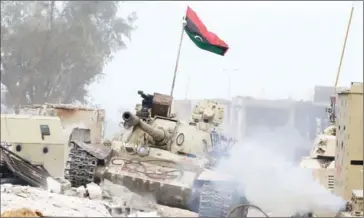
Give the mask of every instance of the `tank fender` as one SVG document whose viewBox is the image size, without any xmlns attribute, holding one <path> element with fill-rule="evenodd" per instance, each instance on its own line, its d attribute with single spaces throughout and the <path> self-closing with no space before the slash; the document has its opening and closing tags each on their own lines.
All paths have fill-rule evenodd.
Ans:
<svg viewBox="0 0 364 218">
<path fill-rule="evenodd" d="M 72 140 L 68 143 L 70 147 L 74 145 L 75 144 L 99 160 L 108 160 L 111 158 L 112 150 L 111 148 L 105 146 L 99 145 L 94 145 L 85 143 L 81 141 L 76 140 Z"/>
</svg>

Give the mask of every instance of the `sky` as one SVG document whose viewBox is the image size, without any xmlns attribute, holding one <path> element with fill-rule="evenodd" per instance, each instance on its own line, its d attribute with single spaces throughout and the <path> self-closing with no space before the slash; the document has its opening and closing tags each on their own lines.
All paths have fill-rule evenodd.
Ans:
<svg viewBox="0 0 364 218">
<path fill-rule="evenodd" d="M 122 3 L 119 13 L 122 17 L 134 10 L 137 14 L 136 29 L 127 48 L 115 54 L 114 58 L 104 69 L 104 79 L 90 87 L 90 94 L 95 104 L 99 104 L 110 113 L 116 113 L 119 108 L 131 109 L 141 100 L 136 91 L 142 90 L 148 93 L 158 92 L 166 94 L 170 93 L 172 80 L 182 28 L 182 20 L 188 4 L 198 14 L 209 30 L 215 33 L 231 47 L 225 56 L 221 56 L 201 50 L 185 35 L 183 39 L 174 94 L 174 99 L 230 98 L 234 96 L 249 96 L 268 99 L 294 98 L 298 100 L 311 98 L 315 85 L 333 86 L 338 67 L 351 7 L 355 8 L 338 86 L 348 86 L 353 81 L 363 81 L 363 2 L 322 2 L 318 1 L 254 2 L 245 1 L 187 2 L 139 2 L 131 1 Z"/>
</svg>

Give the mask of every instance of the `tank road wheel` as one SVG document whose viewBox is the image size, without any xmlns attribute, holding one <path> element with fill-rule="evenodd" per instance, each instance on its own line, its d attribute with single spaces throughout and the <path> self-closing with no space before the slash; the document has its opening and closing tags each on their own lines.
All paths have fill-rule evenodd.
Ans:
<svg viewBox="0 0 364 218">
<path fill-rule="evenodd" d="M 70 181 L 73 187 L 77 187 L 88 184 L 94 181 L 97 167 L 98 159 L 83 149 L 75 143 L 71 142 L 70 145 L 70 149 L 67 162 L 66 163 L 65 174 L 65 178 Z"/>
<path fill-rule="evenodd" d="M 236 193 L 234 189 L 227 187 L 217 187 L 210 183 L 204 183 L 201 189 L 199 204 L 199 217 L 226 217 L 228 214 L 232 206 L 237 203 L 235 199 L 234 194 Z M 238 212 L 239 217 L 246 217 L 246 213 L 243 211 Z"/>
</svg>

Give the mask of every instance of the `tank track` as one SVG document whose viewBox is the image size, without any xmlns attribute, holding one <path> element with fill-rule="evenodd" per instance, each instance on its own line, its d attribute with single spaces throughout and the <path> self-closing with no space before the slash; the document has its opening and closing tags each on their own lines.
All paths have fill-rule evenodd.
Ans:
<svg viewBox="0 0 364 218">
<path fill-rule="evenodd" d="M 67 162 L 66 163 L 65 174 L 65 178 L 70 181 L 73 187 L 85 186 L 87 184 L 94 182 L 95 177 L 95 173 L 97 168 L 98 159 L 83 149 L 75 143 L 70 143 L 70 148 Z"/>
<path fill-rule="evenodd" d="M 217 187 L 210 183 L 205 183 L 202 187 L 200 195 L 199 208 L 199 217 L 227 217 L 229 211 L 234 204 L 234 190 L 230 188 L 226 187 Z"/>
</svg>

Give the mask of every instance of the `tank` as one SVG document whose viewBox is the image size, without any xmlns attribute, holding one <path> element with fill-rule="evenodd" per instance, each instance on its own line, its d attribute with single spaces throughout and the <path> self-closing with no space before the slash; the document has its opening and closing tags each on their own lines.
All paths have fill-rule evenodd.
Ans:
<svg viewBox="0 0 364 218">
<path fill-rule="evenodd" d="M 335 112 L 335 108 L 336 98 L 331 96 L 331 102 L 330 107 L 326 111 L 329 117 L 331 125 L 322 132 L 317 135 L 314 141 L 312 149 L 309 156 L 302 158 L 300 165 L 303 168 L 307 168 L 312 170 L 312 174 L 316 181 L 332 192 L 334 191 L 335 175 L 335 160 L 336 138 L 336 130 L 335 119 L 336 117 Z"/>
<path fill-rule="evenodd" d="M 208 156 L 210 157 L 210 164 L 216 165 L 219 159 L 228 155 L 228 152 L 231 148 L 237 141 L 223 133 L 223 129 L 221 126 L 224 120 L 224 106 L 215 101 L 211 100 L 202 100 L 197 103 L 194 108 L 191 115 L 191 120 L 190 124 L 195 125 L 197 129 L 210 133 L 212 146 L 211 151 L 208 152 Z"/>
<path fill-rule="evenodd" d="M 335 158 L 336 140 L 335 109 L 336 98 L 331 96 L 331 102 L 330 107 L 326 111 L 330 120 L 331 125 L 322 132 L 317 135 L 313 143 L 313 146 L 309 156 L 301 158 L 300 166 L 303 168 L 307 168 L 312 170 L 312 174 L 316 181 L 332 192 L 334 191 L 335 175 Z"/>
<path fill-rule="evenodd" d="M 231 206 L 242 202 L 240 196 L 235 196 L 233 176 L 215 172 L 212 167 L 208 168 L 210 160 L 209 155 L 216 143 L 211 131 L 220 125 L 223 119 L 223 108 L 211 103 L 200 103 L 195 109 L 190 122 L 178 120 L 170 113 L 172 97 L 157 93 L 153 95 L 146 95 L 142 91 L 137 92 L 143 97 L 142 105 L 137 105 L 135 114 L 128 111 L 122 113 L 123 125 L 126 130 L 123 134 L 122 140 L 111 141 L 110 152 L 95 151 L 93 145 L 75 140 L 70 140 L 69 145 L 71 149 L 65 172 L 66 178 L 75 186 L 85 185 L 90 182 L 107 179 L 115 183 L 123 185 L 132 191 L 142 194 L 154 194 L 159 204 L 186 209 L 198 212 L 202 216 L 212 216 L 216 217 L 226 216 Z M 210 109 L 206 108 L 207 105 L 212 107 Z"/>
</svg>

